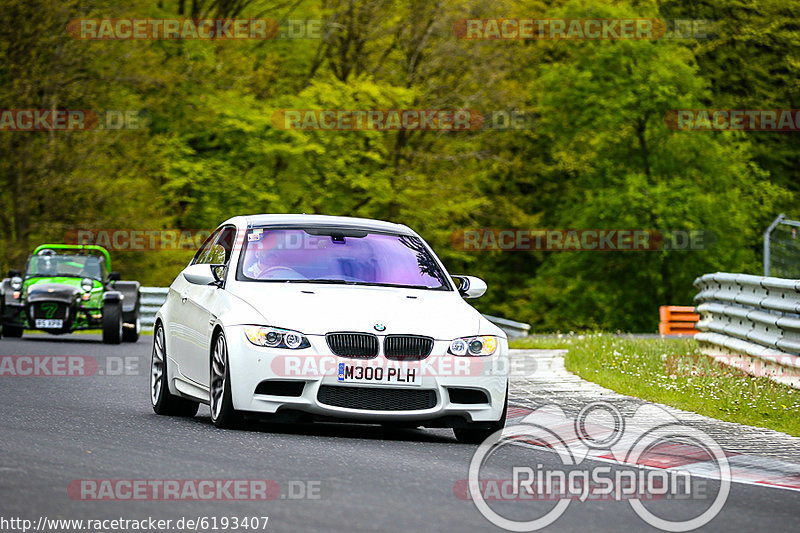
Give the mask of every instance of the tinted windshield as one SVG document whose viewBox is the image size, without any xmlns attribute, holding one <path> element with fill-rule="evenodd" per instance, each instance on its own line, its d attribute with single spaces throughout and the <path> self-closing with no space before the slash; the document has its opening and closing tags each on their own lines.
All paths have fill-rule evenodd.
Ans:
<svg viewBox="0 0 800 533">
<path fill-rule="evenodd" d="M 257 229 L 248 230 L 245 240 L 245 249 L 240 260 L 237 279 L 252 281 L 340 283 L 398 286 L 431 289 L 450 289 L 444 273 L 419 238 L 351 230 L 285 229 Z"/>
<path fill-rule="evenodd" d="M 52 277 L 56 276 L 89 278 L 102 280 L 102 273 L 99 258 L 94 256 L 78 255 L 38 255 L 30 258 L 26 274 L 26 277 Z"/>
</svg>

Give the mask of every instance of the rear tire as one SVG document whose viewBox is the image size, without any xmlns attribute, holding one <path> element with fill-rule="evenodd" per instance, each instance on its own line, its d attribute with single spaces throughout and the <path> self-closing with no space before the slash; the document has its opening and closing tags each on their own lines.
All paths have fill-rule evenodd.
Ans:
<svg viewBox="0 0 800 533">
<path fill-rule="evenodd" d="M 498 431 L 504 428 L 507 414 L 508 402 L 508 385 L 507 387 L 505 401 L 500 420 L 493 422 L 489 428 L 473 428 L 469 427 L 463 428 L 453 428 L 454 435 L 459 442 L 469 444 L 480 444 Z"/>
<path fill-rule="evenodd" d="M 220 332 L 215 339 L 210 359 L 210 379 L 209 394 L 211 417 L 213 423 L 216 427 L 228 429 L 240 427 L 244 419 L 242 414 L 233 408 L 228 352 L 224 333 Z"/>
<path fill-rule="evenodd" d="M 103 305 L 102 328 L 102 339 L 104 344 L 120 344 L 123 336 L 122 313 L 121 303 L 117 301 L 109 301 Z"/>
<path fill-rule="evenodd" d="M 193 417 L 198 411 L 199 403 L 178 397 L 170 393 L 167 378 L 167 359 L 164 333 L 162 324 L 158 324 L 154 333 L 153 349 L 151 359 L 151 403 L 155 413 L 159 415 L 170 416 Z"/>
<path fill-rule="evenodd" d="M 123 328 L 122 337 L 122 341 L 128 343 L 136 343 L 140 337 L 140 333 L 141 327 L 138 308 L 137 309 L 134 322 L 135 326 L 134 328 Z"/>
</svg>

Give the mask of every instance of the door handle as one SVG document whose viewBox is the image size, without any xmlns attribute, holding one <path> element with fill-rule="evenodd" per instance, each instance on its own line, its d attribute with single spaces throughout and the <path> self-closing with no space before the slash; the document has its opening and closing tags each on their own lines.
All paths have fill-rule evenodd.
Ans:
<svg viewBox="0 0 800 533">
<path fill-rule="evenodd" d="M 183 291 L 181 294 L 181 302 L 185 304 L 187 302 L 188 296 L 188 291 Z"/>
</svg>

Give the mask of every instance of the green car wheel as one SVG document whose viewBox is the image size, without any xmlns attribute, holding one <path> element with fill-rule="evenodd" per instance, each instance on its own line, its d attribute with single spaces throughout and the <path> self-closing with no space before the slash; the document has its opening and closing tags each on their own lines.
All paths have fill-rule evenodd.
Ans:
<svg viewBox="0 0 800 533">
<path fill-rule="evenodd" d="M 120 301 L 112 301 L 104 304 L 103 309 L 103 324 L 102 335 L 103 343 L 108 344 L 119 344 L 122 342 L 123 334 L 122 307 Z"/>
</svg>

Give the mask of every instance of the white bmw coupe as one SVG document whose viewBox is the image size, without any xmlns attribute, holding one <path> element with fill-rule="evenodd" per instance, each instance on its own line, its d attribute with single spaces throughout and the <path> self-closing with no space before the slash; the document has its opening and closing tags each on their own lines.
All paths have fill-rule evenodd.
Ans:
<svg viewBox="0 0 800 533">
<path fill-rule="evenodd" d="M 170 287 L 168 297 L 156 315 L 151 366 L 151 401 L 156 414 L 194 417 L 200 403 L 209 404 L 212 422 L 219 427 L 233 427 L 247 415 L 270 415 L 279 420 L 329 420 L 421 427 L 451 427 L 459 441 L 477 443 L 503 427 L 507 408 L 508 382 L 508 344 L 506 335 L 463 300 L 483 295 L 487 286 L 479 278 L 449 275 L 438 257 L 416 233 L 404 225 L 366 219 L 312 215 L 259 215 L 233 217 L 217 228 Z"/>
</svg>

